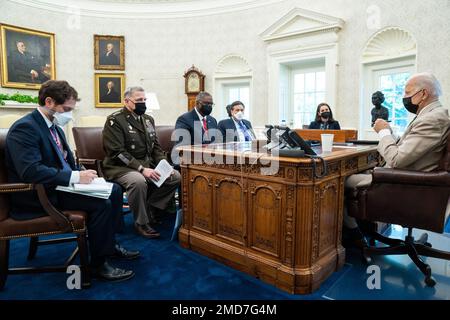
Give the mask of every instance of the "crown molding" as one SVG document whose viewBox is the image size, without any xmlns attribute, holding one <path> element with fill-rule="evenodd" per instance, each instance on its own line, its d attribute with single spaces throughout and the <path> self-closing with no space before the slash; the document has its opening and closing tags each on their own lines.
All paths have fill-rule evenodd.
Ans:
<svg viewBox="0 0 450 320">
<path fill-rule="evenodd" d="M 191 0 L 165 1 L 157 0 L 150 2 L 141 1 L 138 3 L 134 2 L 112 1 L 108 2 L 104 1 L 82 0 L 77 1 L 73 0 L 5 0 L 12 3 L 53 12 L 64 13 L 70 15 L 75 13 L 81 16 L 122 19 L 129 19 L 130 15 L 134 18 L 145 19 L 182 18 L 234 12 L 237 11 L 250 9 L 282 2 L 286 0 Z"/>
</svg>

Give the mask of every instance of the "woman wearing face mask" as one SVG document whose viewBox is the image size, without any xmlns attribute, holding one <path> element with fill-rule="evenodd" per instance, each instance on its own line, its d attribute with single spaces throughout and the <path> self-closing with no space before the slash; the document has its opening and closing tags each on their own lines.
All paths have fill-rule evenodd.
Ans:
<svg viewBox="0 0 450 320">
<path fill-rule="evenodd" d="M 239 101 L 234 101 L 231 105 L 227 106 L 227 112 L 229 116 L 229 119 L 226 119 L 219 122 L 218 126 L 223 135 L 224 143 L 231 142 L 241 142 L 252 141 L 256 139 L 256 137 L 251 125 L 250 121 L 244 119 L 245 105 Z"/>
<path fill-rule="evenodd" d="M 309 129 L 326 130 L 341 130 L 341 128 L 338 121 L 334 120 L 332 112 L 330 106 L 326 103 L 322 103 L 318 105 L 316 113 L 316 117 L 315 121 L 310 124 Z"/>
</svg>

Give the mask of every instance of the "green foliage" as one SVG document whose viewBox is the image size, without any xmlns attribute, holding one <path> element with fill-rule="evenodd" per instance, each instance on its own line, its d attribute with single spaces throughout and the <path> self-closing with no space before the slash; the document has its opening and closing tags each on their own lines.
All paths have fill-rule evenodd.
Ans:
<svg viewBox="0 0 450 320">
<path fill-rule="evenodd" d="M 24 95 L 17 93 L 12 95 L 4 94 L 0 94 L 0 105 L 5 105 L 5 100 L 14 101 L 21 103 L 33 103 L 37 104 L 38 102 L 38 97 L 34 97 L 29 95 Z"/>
</svg>

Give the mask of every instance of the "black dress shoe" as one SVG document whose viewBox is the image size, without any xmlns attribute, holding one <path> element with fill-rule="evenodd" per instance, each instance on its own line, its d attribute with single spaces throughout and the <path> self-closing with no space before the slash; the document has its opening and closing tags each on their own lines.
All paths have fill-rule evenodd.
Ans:
<svg viewBox="0 0 450 320">
<path fill-rule="evenodd" d="M 92 270 L 92 277 L 107 281 L 116 282 L 124 281 L 129 279 L 133 277 L 135 274 L 134 272 L 130 270 L 126 270 L 114 267 L 108 264 L 108 262 L 106 262 L 102 265 Z"/>
<path fill-rule="evenodd" d="M 368 243 L 360 229 L 358 228 L 351 229 L 344 226 L 343 231 L 343 246 L 347 248 L 353 247 L 359 249 L 363 250 L 365 248 L 369 246 Z"/>
<path fill-rule="evenodd" d="M 138 251 L 133 251 L 127 250 L 118 244 L 116 244 L 115 247 L 115 251 L 113 255 L 109 258 L 115 259 L 128 260 L 132 260 L 136 259 L 140 256 L 140 252 Z"/>
</svg>

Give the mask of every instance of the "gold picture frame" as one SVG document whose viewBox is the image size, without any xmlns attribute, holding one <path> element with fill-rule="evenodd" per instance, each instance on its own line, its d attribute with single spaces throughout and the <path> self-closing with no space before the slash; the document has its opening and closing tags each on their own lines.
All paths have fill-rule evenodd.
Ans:
<svg viewBox="0 0 450 320">
<path fill-rule="evenodd" d="M 98 35 L 94 35 L 94 64 L 95 70 L 112 70 L 125 71 L 125 40 L 124 36 Z"/>
<path fill-rule="evenodd" d="M 1 61 L 1 87 L 36 90 L 40 89 L 42 83 L 48 80 L 56 80 L 55 49 L 55 35 L 52 33 L 4 24 L 0 24 L 0 37 L 1 47 L 0 51 Z"/>
<path fill-rule="evenodd" d="M 117 73 L 95 73 L 95 107 L 100 108 L 116 108 L 124 106 L 124 101 L 123 94 L 125 90 L 126 86 L 125 81 L 125 74 Z"/>
</svg>

